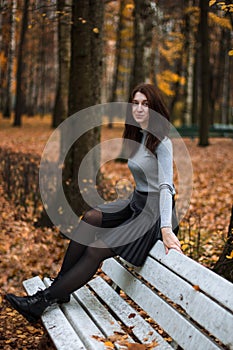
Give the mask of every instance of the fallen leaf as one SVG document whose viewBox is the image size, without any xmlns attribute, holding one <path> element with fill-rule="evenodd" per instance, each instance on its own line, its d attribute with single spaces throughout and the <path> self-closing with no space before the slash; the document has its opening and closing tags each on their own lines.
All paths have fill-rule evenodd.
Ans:
<svg viewBox="0 0 233 350">
<path fill-rule="evenodd" d="M 105 342 L 106 340 L 106 338 L 101 337 L 97 335 L 92 335 L 92 338 L 100 342 Z"/>
<path fill-rule="evenodd" d="M 227 259 L 233 259 L 233 249 L 230 254 L 231 255 L 226 256 Z"/>
<path fill-rule="evenodd" d="M 117 335 L 125 335 L 125 332 L 121 331 L 114 331 L 114 334 Z"/>
<path fill-rule="evenodd" d="M 197 291 L 201 290 L 200 289 L 199 285 L 193 285 L 193 288 Z"/>
<path fill-rule="evenodd" d="M 103 343 L 105 344 L 104 345 L 110 348 L 114 348 L 114 344 L 112 342 L 108 341 L 107 341 Z"/>
<path fill-rule="evenodd" d="M 129 343 L 128 346 L 128 350 L 146 350 L 148 349 L 146 345 L 142 344 L 138 344 L 134 343 L 136 344 Z"/>
</svg>

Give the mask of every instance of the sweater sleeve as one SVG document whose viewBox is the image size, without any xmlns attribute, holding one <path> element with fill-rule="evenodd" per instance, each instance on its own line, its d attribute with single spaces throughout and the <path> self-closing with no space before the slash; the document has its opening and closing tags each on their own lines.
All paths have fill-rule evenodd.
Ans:
<svg viewBox="0 0 233 350">
<path fill-rule="evenodd" d="M 175 193 L 173 182 L 173 152 L 172 143 L 170 139 L 166 137 L 158 146 L 156 151 L 158 162 L 158 177 L 160 196 L 160 200 L 159 204 L 161 221 L 161 227 L 172 227 L 172 197 Z"/>
</svg>

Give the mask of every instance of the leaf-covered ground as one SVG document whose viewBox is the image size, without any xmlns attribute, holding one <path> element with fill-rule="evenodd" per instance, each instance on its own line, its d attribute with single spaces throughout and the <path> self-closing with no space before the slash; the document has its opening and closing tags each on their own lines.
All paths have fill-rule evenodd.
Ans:
<svg viewBox="0 0 233 350">
<path fill-rule="evenodd" d="M 23 294 L 22 281 L 35 275 L 45 275 L 54 276 L 59 268 L 63 254 L 68 242 L 60 236 L 56 230 L 35 228 L 33 224 L 33 218 L 29 215 L 22 216 L 12 202 L 7 199 L 2 186 L 0 185 L 0 285 L 1 290 L 0 299 L 1 314 L 0 319 L 0 348 L 5 350 L 12 349 L 53 349 L 53 345 L 41 325 L 33 326 L 28 323 L 16 312 L 11 309 L 4 299 L 5 293 L 10 292 Z M 191 156 L 194 171 L 193 182 L 193 190 L 190 208 L 181 224 L 180 238 L 183 244 L 183 250 L 210 268 L 214 265 L 223 247 L 229 222 L 232 199 L 233 178 L 232 173 L 233 143 L 232 139 L 211 139 L 209 148 L 197 148 L 197 140 L 186 139 L 185 142 Z M 24 128 L 12 128 L 9 121 L 0 119 L 0 147 L 9 147 L 19 152 L 40 154 L 51 132 L 49 118 L 37 118 L 23 120 Z M 109 162 L 101 167 L 106 177 L 104 184 L 104 193 L 106 198 L 114 197 L 116 183 L 122 187 L 122 183 L 130 178 L 126 164 Z M 120 137 L 122 132 L 122 126 L 111 130 L 103 129 L 102 140 L 114 137 Z M 115 151 L 108 148 L 108 153 Z"/>
</svg>

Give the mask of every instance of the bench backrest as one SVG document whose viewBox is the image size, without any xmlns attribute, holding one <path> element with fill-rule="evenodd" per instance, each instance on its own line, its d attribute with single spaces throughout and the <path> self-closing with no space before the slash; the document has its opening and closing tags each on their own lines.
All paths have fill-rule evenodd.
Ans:
<svg viewBox="0 0 233 350">
<path fill-rule="evenodd" d="M 199 348 L 212 350 L 221 348 L 224 346 L 233 350 L 233 284 L 196 262 L 186 256 L 172 250 L 165 256 L 163 244 L 159 240 L 153 248 L 143 267 L 137 268 L 130 266 L 121 259 L 109 259 L 104 262 L 101 270 L 108 275 L 112 281 L 116 284 L 151 317 L 173 338 L 175 342 L 185 349 L 195 350 Z"/>
</svg>

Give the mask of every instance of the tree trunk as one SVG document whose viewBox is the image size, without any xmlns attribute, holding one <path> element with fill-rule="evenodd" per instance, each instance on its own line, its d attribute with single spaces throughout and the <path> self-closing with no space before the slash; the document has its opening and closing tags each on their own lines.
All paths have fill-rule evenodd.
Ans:
<svg viewBox="0 0 233 350">
<path fill-rule="evenodd" d="M 27 105 L 27 110 L 28 116 L 32 117 L 36 114 L 37 106 L 36 104 L 37 98 L 36 99 L 37 94 L 36 92 L 38 88 L 37 87 L 38 83 L 35 83 L 39 80 L 37 78 L 38 70 L 36 67 L 37 67 L 37 63 L 38 57 L 37 59 L 38 54 L 36 51 L 33 56 L 32 54 L 31 61 L 31 63 L 29 69 L 30 79 L 28 85 Z"/>
<path fill-rule="evenodd" d="M 121 56 L 121 48 L 122 42 L 121 38 L 123 26 L 123 10 L 125 5 L 123 0 L 120 3 L 120 8 L 119 19 L 118 24 L 116 41 L 115 58 L 114 66 L 113 71 L 113 82 L 112 84 L 110 102 L 116 102 L 117 100 L 117 89 L 119 74 L 119 68 Z"/>
<path fill-rule="evenodd" d="M 196 46 L 194 57 L 193 74 L 192 99 L 192 107 L 191 118 L 191 122 L 193 125 L 197 125 L 198 121 L 198 110 L 199 112 L 198 105 L 198 81 L 199 63 L 200 59 L 199 54 L 199 50 Z"/>
<path fill-rule="evenodd" d="M 186 14 L 186 28 L 185 32 L 186 36 L 185 35 L 186 44 L 185 46 L 187 54 L 187 67 L 186 76 L 185 97 L 184 118 L 184 124 L 187 125 L 191 125 L 192 123 L 192 116 L 193 94 L 193 87 L 194 75 L 193 77 L 194 72 L 193 68 L 194 64 L 195 54 L 194 42 L 195 38 L 193 31 L 192 17 L 190 14 Z M 190 8 L 193 4 L 193 0 L 189 0 L 188 5 Z"/>
<path fill-rule="evenodd" d="M 3 114 L 4 118 L 10 118 L 11 114 L 12 106 L 12 93 L 13 73 L 13 60 L 15 53 L 15 32 L 16 24 L 15 17 L 16 7 L 17 5 L 16 0 L 12 0 L 11 3 L 10 27 L 10 40 L 8 52 L 7 71 L 7 80 L 6 97 L 6 101 L 5 108 Z"/>
<path fill-rule="evenodd" d="M 150 59 L 149 64 L 149 80 L 152 84 L 156 85 L 157 81 L 156 80 L 156 76 L 157 68 L 159 65 L 159 58 L 158 41 L 159 36 L 158 29 L 154 27 L 152 30 L 152 34 L 151 51 Z M 158 15 L 156 15 L 156 18 L 158 24 Z"/>
<path fill-rule="evenodd" d="M 73 0 L 72 5 L 71 49 L 70 72 L 68 107 L 69 117 L 76 113 L 76 118 L 80 118 L 79 111 L 100 103 L 101 95 L 100 91 L 102 74 L 102 42 L 103 0 L 81 0 L 79 1 Z M 69 204 L 72 209 L 79 217 L 89 206 L 84 200 L 80 191 L 79 183 L 80 179 L 78 177 L 80 164 L 89 151 L 93 149 L 95 145 L 99 143 L 100 137 L 100 127 L 95 127 L 88 131 L 76 140 L 66 155 L 63 171 L 62 185 L 58 183 L 58 187 L 52 203 L 50 203 L 54 211 L 59 213 L 62 227 L 63 218 L 65 222 L 69 221 L 69 212 L 67 213 L 60 202 L 60 196 L 63 189 Z M 100 159 L 100 154 L 96 151 L 90 161 L 87 170 L 88 176 L 80 180 L 87 183 L 88 188 L 95 186 L 95 183 L 90 184 L 88 180 L 96 176 L 96 169 L 99 169 Z M 41 216 L 38 220 L 37 226 L 53 226 L 54 224 L 44 210 Z M 68 133 L 63 126 L 61 137 L 61 153 L 63 153 L 63 145 L 67 145 L 67 139 L 74 130 L 69 127 Z M 91 115 L 91 108 L 86 114 Z M 86 122 L 81 119 L 80 123 Z M 97 176 L 97 185 L 99 177 L 101 176 Z"/>
<path fill-rule="evenodd" d="M 149 78 L 149 74 L 148 63 L 146 57 L 146 52 L 149 47 L 151 52 L 152 34 L 152 16 L 151 9 L 149 1 L 139 0 L 135 0 L 135 9 L 134 14 L 135 12 L 134 23 L 134 59 L 131 77 L 130 86 L 130 92 L 138 84 L 144 82 L 146 78 Z"/>
<path fill-rule="evenodd" d="M 101 94 L 102 62 L 102 35 L 103 13 L 103 0 L 80 0 L 79 2 L 73 0 L 72 13 L 71 50 L 71 63 L 69 95 L 69 115 L 73 114 L 81 110 L 94 105 L 100 103 Z M 77 214 L 81 214 L 88 207 L 81 195 L 78 183 L 78 170 L 83 158 L 100 141 L 100 128 L 92 128 L 77 140 L 69 153 L 65 163 L 64 176 L 64 189 L 67 195 L 73 209 Z M 98 167 L 100 156 L 97 151 L 92 160 L 93 162 L 88 170 L 88 175 L 93 179 L 95 171 Z"/>
<path fill-rule="evenodd" d="M 68 96 L 69 90 L 70 56 L 70 32 L 71 28 L 69 23 L 69 19 L 67 15 L 67 5 L 71 5 L 71 0 L 58 0 L 57 5 L 57 11 L 59 11 L 58 28 L 58 79 L 54 110 L 53 113 L 52 127 L 56 127 L 64 120 L 68 117 Z M 63 15 L 66 14 L 66 16 Z"/>
<path fill-rule="evenodd" d="M 111 102 L 120 101 L 128 99 L 129 83 L 130 79 L 129 78 L 131 74 L 132 69 L 133 49 L 132 51 L 133 43 L 133 18 L 131 8 L 132 6 L 130 5 L 128 0 L 122 0 L 120 3 L 120 14 L 118 30 L 117 34 L 116 51 L 116 55 L 115 66 L 113 76 L 113 81 L 111 99 L 110 97 Z"/>
<path fill-rule="evenodd" d="M 28 25 L 28 12 L 29 0 L 24 0 L 24 6 L 22 22 L 22 26 L 21 30 L 19 47 L 18 52 L 18 61 L 16 78 L 17 82 L 16 95 L 15 114 L 13 126 L 21 126 L 21 118 L 23 109 L 24 99 L 24 94 L 22 90 L 22 86 L 23 56 L 23 50 L 25 42 L 25 37 Z"/>
<path fill-rule="evenodd" d="M 230 57 L 228 54 L 229 49 L 231 41 L 231 36 L 230 31 L 225 32 L 224 43 L 225 44 L 224 51 L 224 63 L 223 82 L 222 98 L 221 119 L 221 123 L 226 124 L 229 122 L 230 108 L 229 103 L 230 105 Z"/>
<path fill-rule="evenodd" d="M 142 20 L 143 11 L 144 9 L 144 5 L 147 6 L 145 5 L 143 0 L 135 0 L 134 21 L 134 58 L 132 71 L 130 85 L 130 91 L 138 84 L 144 82 L 145 78 L 145 20 Z"/>
<path fill-rule="evenodd" d="M 45 77 L 46 71 L 46 59 L 45 52 L 46 48 L 45 45 L 44 38 L 46 35 L 46 30 L 45 17 L 42 16 L 40 31 L 41 35 L 40 42 L 39 56 L 40 68 L 40 75 L 39 94 L 39 114 L 40 114 L 42 118 L 45 114 L 45 85 L 46 75 Z"/>
<path fill-rule="evenodd" d="M 117 100 L 117 90 L 119 75 L 119 69 L 121 58 L 122 35 L 123 25 L 123 10 L 125 5 L 124 1 L 121 1 L 120 4 L 119 16 L 117 32 L 115 48 L 115 54 L 113 72 L 113 76 L 111 90 L 111 94 L 109 100 L 109 102 L 116 102 Z M 113 126 L 113 117 L 112 115 L 109 117 L 108 128 L 112 128 Z"/>
<path fill-rule="evenodd" d="M 209 79 L 209 38 L 208 15 L 208 6 L 209 0 L 200 0 L 200 42 L 201 48 L 200 46 L 201 54 L 201 106 L 200 117 L 199 140 L 199 146 L 209 146 L 209 141 L 208 139 L 209 135 L 209 92 L 210 88 Z"/>
<path fill-rule="evenodd" d="M 219 99 L 221 96 L 223 84 L 224 67 L 225 51 L 225 46 L 224 42 L 225 34 L 226 34 L 225 29 L 221 29 L 221 35 L 219 39 L 219 43 L 218 52 L 216 49 L 210 65 L 211 75 L 210 79 L 211 79 L 210 83 L 212 88 L 211 87 L 210 96 L 210 114 L 211 118 L 210 122 L 211 126 L 214 122 L 214 121 L 220 123 L 221 121 L 218 109 L 219 103 Z"/>
<path fill-rule="evenodd" d="M 233 248 L 233 206 L 232 206 L 230 222 L 228 232 L 228 236 L 222 253 L 219 259 L 215 265 L 213 269 L 213 271 L 225 278 L 231 282 L 233 282 L 233 260 L 232 256 Z"/>
</svg>

